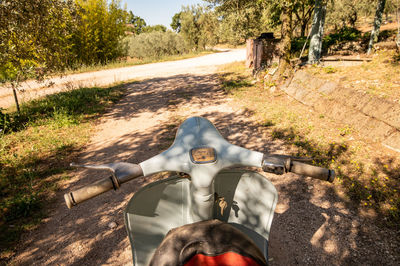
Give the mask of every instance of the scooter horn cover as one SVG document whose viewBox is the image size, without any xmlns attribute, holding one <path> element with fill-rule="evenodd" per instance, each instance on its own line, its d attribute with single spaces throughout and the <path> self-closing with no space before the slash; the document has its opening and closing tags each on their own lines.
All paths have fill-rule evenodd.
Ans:
<svg viewBox="0 0 400 266">
<path fill-rule="evenodd" d="M 267 265 L 266 261 L 262 253 L 251 239 L 243 233 L 231 225 L 218 220 L 208 220 L 186 225 L 170 230 L 154 253 L 150 263 L 151 266 L 183 265 L 187 266 L 202 265 L 210 266 L 211 265 L 241 266 L 258 265 Z"/>
</svg>

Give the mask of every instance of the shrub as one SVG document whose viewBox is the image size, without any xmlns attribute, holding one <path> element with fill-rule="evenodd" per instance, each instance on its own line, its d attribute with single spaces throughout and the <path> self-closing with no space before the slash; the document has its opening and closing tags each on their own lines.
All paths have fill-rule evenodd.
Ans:
<svg viewBox="0 0 400 266">
<path fill-rule="evenodd" d="M 348 27 L 344 27 L 337 32 L 327 35 L 323 37 L 323 43 L 322 48 L 323 52 L 326 52 L 330 46 L 340 43 L 348 42 L 353 41 L 360 41 L 363 37 L 361 31 L 357 30 L 358 29 Z"/>
<path fill-rule="evenodd" d="M 163 56 L 170 55 L 182 54 L 188 51 L 184 41 L 183 37 L 178 34 L 174 33 L 170 31 L 165 32 L 155 31 L 156 32 L 144 33 L 140 34 L 136 36 L 128 37 L 128 43 L 129 49 L 128 54 L 129 56 L 141 59 L 148 58 L 159 58 Z"/>
<path fill-rule="evenodd" d="M 4 113 L 3 114 L 3 110 L 4 109 L 0 108 L 0 134 L 5 132 L 8 128 L 10 122 L 10 118 L 8 114 Z"/>
<path fill-rule="evenodd" d="M 307 41 L 307 48 L 308 46 L 310 41 L 305 37 L 298 37 L 293 39 L 291 43 L 291 52 L 297 56 L 299 56 L 302 49 L 306 41 Z M 307 53 L 302 54 L 305 55 L 307 55 Z"/>
</svg>

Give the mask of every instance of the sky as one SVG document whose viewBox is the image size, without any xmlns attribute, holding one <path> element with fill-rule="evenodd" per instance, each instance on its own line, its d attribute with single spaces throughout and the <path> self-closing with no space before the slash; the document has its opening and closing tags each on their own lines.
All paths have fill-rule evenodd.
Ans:
<svg viewBox="0 0 400 266">
<path fill-rule="evenodd" d="M 152 25 L 161 24 L 167 26 L 169 29 L 171 24 L 173 15 L 181 10 L 182 5 L 192 5 L 197 3 L 201 4 L 206 3 L 201 0 L 122 0 L 122 7 L 125 2 L 127 5 L 127 11 L 132 10 L 133 14 L 142 18 L 146 21 L 147 25 Z"/>
</svg>

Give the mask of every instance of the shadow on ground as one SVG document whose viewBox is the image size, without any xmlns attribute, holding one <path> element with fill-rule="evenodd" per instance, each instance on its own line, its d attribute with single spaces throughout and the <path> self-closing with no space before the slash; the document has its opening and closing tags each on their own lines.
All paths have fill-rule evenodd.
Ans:
<svg viewBox="0 0 400 266">
<path fill-rule="evenodd" d="M 265 134 L 265 128 L 250 120 L 251 112 L 225 110 L 228 96 L 220 89 L 217 75 L 186 75 L 152 79 L 130 85 L 127 95 L 106 114 L 99 124 L 107 126 L 107 121 L 130 121 L 132 128 L 125 133 L 117 127 L 113 128 L 116 134 L 121 134 L 118 139 L 105 139 L 102 145 L 90 147 L 82 152 L 78 163 L 103 163 L 115 161 L 138 163 L 159 153 L 172 144 L 177 127 L 189 115 L 200 115 L 210 119 L 225 138 L 234 144 L 266 153 L 285 153 L 281 140 L 274 139 Z M 387 242 L 378 247 L 373 245 L 375 241 L 383 241 L 384 235 L 364 231 L 363 221 L 350 211 L 346 207 L 331 185 L 293 175 L 277 176 L 268 176 L 277 187 L 280 198 L 270 238 L 270 256 L 274 259 L 270 264 L 281 265 L 308 264 L 312 265 L 331 264 L 335 265 L 356 264 L 393 264 L 400 256 L 395 253 L 396 247 Z M 56 204 L 51 206 L 49 218 L 45 220 L 41 227 L 25 237 L 15 263 L 23 265 L 43 264 L 60 265 L 90 265 L 109 264 L 120 265 L 132 263 L 128 238 L 123 225 L 123 210 L 130 197 L 139 189 L 150 182 L 166 176 L 161 174 L 151 178 L 140 178 L 124 185 L 119 191 L 106 193 L 71 210 L 67 210 L 62 197 L 66 192 L 91 183 L 95 180 L 106 177 L 107 173 L 101 172 L 76 170 L 76 174 L 79 178 L 74 179 L 59 192 Z M 144 126 L 146 119 L 159 119 L 159 122 Z M 117 227 L 111 230 L 108 226 L 110 222 L 117 222 Z M 369 245 L 368 250 L 363 247 Z M 377 254 L 388 254 L 383 256 Z"/>
</svg>

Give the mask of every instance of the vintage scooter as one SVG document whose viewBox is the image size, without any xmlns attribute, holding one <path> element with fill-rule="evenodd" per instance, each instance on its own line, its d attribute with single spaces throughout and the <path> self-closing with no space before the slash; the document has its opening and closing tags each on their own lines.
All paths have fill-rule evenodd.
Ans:
<svg viewBox="0 0 400 266">
<path fill-rule="evenodd" d="M 262 175 L 253 171 L 236 169 L 232 167 L 260 167 L 266 172 L 282 175 L 289 172 L 333 182 L 335 175 L 334 171 L 303 163 L 305 159 L 281 155 L 269 155 L 243 148 L 232 144 L 225 140 L 210 121 L 201 117 L 191 117 L 184 121 L 178 129 L 174 143 L 165 151 L 137 165 L 123 162 L 100 165 L 74 165 L 80 167 L 111 170 L 112 175 L 80 189 L 64 195 L 68 209 L 86 200 L 112 189 L 116 190 L 124 183 L 142 176 L 149 176 L 158 172 L 169 171 L 180 173 L 175 176 L 149 184 L 135 193 L 128 203 L 124 214 L 126 226 L 132 249 L 133 265 L 148 265 L 155 251 L 170 230 L 198 222 L 216 219 L 234 226 L 253 241 L 268 263 L 268 241 L 271 224 L 278 198 L 277 192 L 273 184 Z"/>
</svg>

